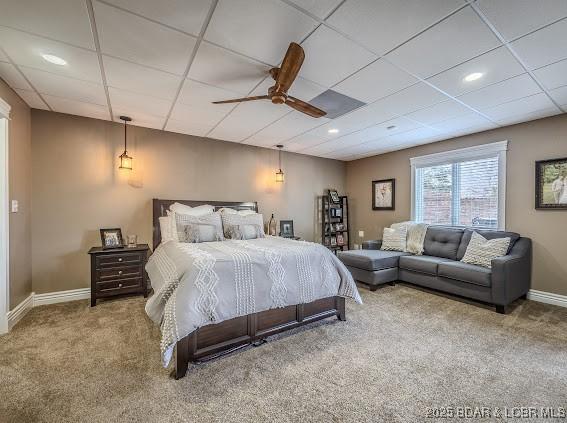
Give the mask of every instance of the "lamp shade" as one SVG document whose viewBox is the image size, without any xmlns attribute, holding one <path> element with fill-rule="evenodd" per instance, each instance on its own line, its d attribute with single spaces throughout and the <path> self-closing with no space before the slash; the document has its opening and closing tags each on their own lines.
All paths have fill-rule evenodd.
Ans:
<svg viewBox="0 0 567 423">
<path fill-rule="evenodd" d="M 132 157 L 128 156 L 127 152 L 125 151 L 119 156 L 120 160 L 120 164 L 119 169 L 132 170 L 132 161 L 133 161 Z"/>
<path fill-rule="evenodd" d="M 280 168 L 276 173 L 276 177 L 275 181 L 283 183 L 284 181 L 284 173 Z"/>
<path fill-rule="evenodd" d="M 279 168 L 277 172 L 276 173 L 276 177 L 275 181 L 279 183 L 283 183 L 284 181 L 284 173 L 281 168 L 281 150 L 283 147 L 283 145 L 279 145 L 275 146 L 279 149 L 278 156 Z"/>
</svg>

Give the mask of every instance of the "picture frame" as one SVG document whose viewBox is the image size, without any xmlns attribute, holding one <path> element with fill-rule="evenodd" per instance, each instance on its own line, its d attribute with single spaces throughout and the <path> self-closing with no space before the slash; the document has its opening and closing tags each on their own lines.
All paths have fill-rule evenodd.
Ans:
<svg viewBox="0 0 567 423">
<path fill-rule="evenodd" d="M 395 210 L 395 178 L 390 179 L 376 180 L 372 181 L 372 210 Z"/>
<path fill-rule="evenodd" d="M 345 229 L 345 224 L 340 222 L 335 224 L 335 229 L 333 230 L 338 231 L 344 231 Z"/>
<path fill-rule="evenodd" d="M 539 210 L 567 210 L 567 158 L 563 158 L 535 161 L 535 208 Z"/>
<path fill-rule="evenodd" d="M 337 240 L 335 236 L 332 236 L 330 239 L 330 243 L 332 247 L 337 246 Z"/>
<path fill-rule="evenodd" d="M 336 241 L 338 246 L 343 246 L 344 244 L 344 236 L 341 234 L 337 234 L 336 237 Z"/>
<path fill-rule="evenodd" d="M 342 216 L 342 210 L 341 208 L 333 207 L 330 210 L 330 217 L 333 218 L 341 218 Z"/>
<path fill-rule="evenodd" d="M 330 199 L 332 203 L 336 204 L 340 204 L 341 202 L 340 196 L 336 190 L 330 189 L 329 192 Z"/>
<path fill-rule="evenodd" d="M 294 237 L 294 233 L 293 220 L 280 220 L 280 236 L 286 238 L 292 238 Z"/>
<path fill-rule="evenodd" d="M 106 228 L 104 229 L 100 229 L 100 233 L 102 245 L 102 249 L 108 249 L 123 248 L 124 246 L 123 240 L 122 233 L 120 228 Z"/>
</svg>

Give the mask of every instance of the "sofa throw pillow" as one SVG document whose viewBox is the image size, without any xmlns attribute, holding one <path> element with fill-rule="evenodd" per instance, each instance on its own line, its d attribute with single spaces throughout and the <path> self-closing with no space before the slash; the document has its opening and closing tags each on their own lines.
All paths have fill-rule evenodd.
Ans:
<svg viewBox="0 0 567 423">
<path fill-rule="evenodd" d="M 509 237 L 503 238 L 497 238 L 488 240 L 478 233 L 477 232 L 473 232 L 465 253 L 461 261 L 465 263 L 482 266 L 487 268 L 491 268 L 491 261 L 496 258 L 506 255 L 511 240 Z"/>
<path fill-rule="evenodd" d="M 383 233 L 381 250 L 398 251 L 405 251 L 406 245 L 407 227 L 402 226 L 394 229 L 392 228 L 384 228 Z"/>
<path fill-rule="evenodd" d="M 258 214 L 256 213 L 243 216 L 239 214 L 229 213 L 222 213 L 222 222 L 225 237 L 230 239 L 243 240 L 259 238 L 265 238 L 263 218 L 262 214 Z"/>
<path fill-rule="evenodd" d="M 404 251 L 417 255 L 423 255 L 424 249 L 424 242 L 427 229 L 429 225 L 422 223 L 417 223 L 414 221 L 403 221 L 405 222 L 394 223 L 389 228 L 396 229 L 404 227 L 407 228 L 406 242 L 406 246 Z"/>
<path fill-rule="evenodd" d="M 176 224 L 176 230 L 179 242 L 188 242 L 192 243 L 199 242 L 205 242 L 220 241 L 224 240 L 222 228 L 222 223 L 220 214 L 215 212 L 202 216 L 193 216 L 185 214 L 174 213 Z"/>
</svg>

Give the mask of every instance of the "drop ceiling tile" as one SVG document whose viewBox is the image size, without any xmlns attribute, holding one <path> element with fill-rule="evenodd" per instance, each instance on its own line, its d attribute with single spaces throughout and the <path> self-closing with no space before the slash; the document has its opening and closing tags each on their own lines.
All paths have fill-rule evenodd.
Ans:
<svg viewBox="0 0 567 423">
<path fill-rule="evenodd" d="M 498 46 L 500 42 L 491 31 L 471 8 L 467 7 L 426 31 L 390 53 L 386 57 L 394 63 L 424 78 L 429 77 Z"/>
<path fill-rule="evenodd" d="M 527 64 L 530 69 L 535 69 L 567 58 L 567 44 L 564 39 L 567 39 L 567 19 L 564 20 L 537 31 L 510 44 L 519 55 Z"/>
<path fill-rule="evenodd" d="M 380 59 L 375 62 L 367 66 L 345 80 L 336 85 L 333 90 L 349 96 L 367 103 L 369 103 L 401 90 L 419 81 L 416 78 L 394 66 L 383 59 Z"/>
<path fill-rule="evenodd" d="M 0 65 L 0 76 L 11 88 L 15 88 L 27 90 L 33 90 L 29 84 L 16 68 L 16 67 L 9 63 L 5 63 L 1 62 Z"/>
<path fill-rule="evenodd" d="M 268 75 L 269 67 L 258 62 L 244 57 L 208 43 L 202 42 L 190 70 L 189 78 L 218 87 L 245 95 L 249 93 L 254 87 Z"/>
<path fill-rule="evenodd" d="M 534 112 L 530 113 L 513 116 L 503 119 L 498 122 L 502 125 L 510 125 L 527 122 L 533 120 L 540 119 L 556 115 L 560 113 L 557 108 L 553 109 L 547 109 Z"/>
<path fill-rule="evenodd" d="M 567 16 L 567 3 L 563 0 L 547 0 L 543 1 L 523 0 L 479 0 L 477 4 L 488 19 L 497 29 L 502 34 L 507 41 L 535 30 L 560 18 Z"/>
<path fill-rule="evenodd" d="M 503 103 L 532 95 L 541 92 L 541 90 L 528 73 L 500 82 L 470 93 L 457 97 L 462 101 L 473 108 L 480 109 L 486 109 Z"/>
<path fill-rule="evenodd" d="M 265 145 L 274 145 L 289 139 L 307 131 L 315 127 L 330 121 L 325 118 L 313 118 L 297 111 L 292 111 L 280 119 L 266 127 L 256 134 L 244 141 L 247 144 L 267 146 Z"/>
<path fill-rule="evenodd" d="M 314 33 L 310 35 L 302 45 L 305 51 L 305 59 L 299 75 L 326 87 L 330 87 L 334 85 L 374 60 L 378 57 L 371 53 L 334 31 L 324 26 L 320 26 Z"/>
<path fill-rule="evenodd" d="M 377 54 L 381 55 L 407 40 L 464 4 L 461 0 L 405 0 L 401 1 L 381 0 L 360 0 L 358 1 L 346 1 L 327 21 L 341 31 L 358 41 Z"/>
<path fill-rule="evenodd" d="M 227 104 L 212 105 L 213 100 L 214 101 L 224 100 L 233 98 L 239 95 L 239 93 L 227 90 L 192 80 L 187 79 L 184 84 L 179 96 L 178 101 L 184 104 L 198 106 L 206 106 L 210 104 L 216 108 L 230 110 L 235 105 Z"/>
<path fill-rule="evenodd" d="M 197 36 L 200 32 L 208 12 L 211 6 L 212 0 L 162 0 L 158 1 L 152 0 L 106 0 L 106 2 L 112 4 L 163 24 Z"/>
<path fill-rule="evenodd" d="M 133 111 L 130 109 L 124 109 L 119 107 L 117 108 L 113 108 L 113 112 L 115 117 L 115 121 L 120 122 L 119 116 L 124 115 L 131 117 L 132 121 L 129 125 L 148 128 L 161 130 L 165 122 L 165 118 L 144 113 L 137 110 Z"/>
<path fill-rule="evenodd" d="M 233 107 L 215 109 L 213 105 L 206 107 L 191 105 L 187 105 L 177 102 L 172 111 L 171 118 L 182 122 L 184 121 L 190 124 L 205 126 L 209 126 L 210 129 L 226 116 L 235 105 L 227 105 Z"/>
<path fill-rule="evenodd" d="M 539 82 L 543 84 L 546 89 L 552 89 L 567 85 L 567 59 L 562 61 L 558 62 L 536 70 L 535 69 L 534 73 Z"/>
<path fill-rule="evenodd" d="M 49 110 L 48 108 L 35 91 L 25 90 L 19 89 L 15 89 L 16 93 L 32 108 L 37 109 Z"/>
<path fill-rule="evenodd" d="M 299 42 L 318 25 L 316 21 L 292 7 L 278 0 L 220 0 L 216 8 L 205 34 L 205 39 L 240 53 L 272 65 L 280 64 L 291 41 Z"/>
<path fill-rule="evenodd" d="M 437 104 L 431 107 L 420 110 L 406 115 L 406 117 L 426 125 L 432 124 L 470 113 L 472 111 L 463 105 L 453 100 L 449 100 Z"/>
<path fill-rule="evenodd" d="M 525 70 L 509 51 L 506 47 L 501 47 L 470 60 L 464 63 L 428 79 L 428 81 L 440 89 L 451 95 L 455 96 L 476 90 L 484 87 L 524 73 Z M 468 75 L 475 72 L 483 73 L 482 77 L 474 81 L 467 82 L 463 79 Z"/>
<path fill-rule="evenodd" d="M 45 100 L 55 112 L 64 113 L 74 115 L 83 116 L 96 119 L 106 120 L 110 120 L 110 116 L 108 108 L 106 105 L 101 105 L 83 102 L 47 95 L 43 95 Z"/>
<path fill-rule="evenodd" d="M 384 145 L 394 145 L 396 144 L 401 145 L 405 145 L 417 143 L 424 143 L 429 142 L 434 139 L 438 139 L 442 138 L 442 134 L 438 131 L 432 128 L 424 127 L 420 127 L 420 128 L 393 135 L 386 138 L 382 140 L 379 144 Z"/>
<path fill-rule="evenodd" d="M 204 136 L 214 127 L 197 123 L 184 120 L 181 121 L 173 119 L 169 119 L 166 126 L 165 130 L 167 131 L 179 133 L 196 136 Z"/>
<path fill-rule="evenodd" d="M 107 104 L 106 94 L 102 85 L 92 82 L 75 79 L 64 76 L 21 66 L 22 71 L 40 94 L 45 94 L 82 102 L 103 105 Z"/>
<path fill-rule="evenodd" d="M 529 114 L 545 110 L 560 112 L 558 108 L 554 105 L 545 93 L 541 93 L 509 102 L 508 102 L 492 108 L 480 110 L 492 120 L 499 122 L 505 119 L 524 114 Z"/>
<path fill-rule="evenodd" d="M 567 86 L 562 86 L 564 87 L 557 88 L 549 92 L 552 98 L 560 105 L 565 108 L 564 106 L 567 106 Z"/>
<path fill-rule="evenodd" d="M 481 127 L 485 125 L 490 126 L 495 125 L 487 119 L 476 113 L 472 112 L 469 114 L 446 120 L 432 125 L 432 128 L 441 132 L 448 132 L 465 130 L 471 128 Z"/>
<path fill-rule="evenodd" d="M 320 85 L 300 77 L 297 77 L 290 89 L 289 88 L 288 94 L 304 101 L 309 101 L 316 97 L 320 94 L 327 90 L 326 88 Z M 269 82 L 270 80 L 269 86 L 274 84 L 273 78 L 268 78 Z"/>
<path fill-rule="evenodd" d="M 294 152 L 301 151 L 309 147 L 317 145 L 323 143 L 325 140 L 319 137 L 306 133 L 293 138 L 283 143 L 286 150 Z"/>
<path fill-rule="evenodd" d="M 95 52 L 39 37 L 31 35 L 0 26 L 0 38 L 2 47 L 16 64 L 35 68 L 58 74 L 99 83 L 102 83 L 100 69 L 97 55 Z M 50 63 L 46 61 L 42 58 L 41 54 L 51 54 L 62 58 L 67 61 L 67 65 L 61 66 Z"/>
<path fill-rule="evenodd" d="M 113 87 L 160 98 L 172 100 L 175 96 L 183 78 L 171 74 L 110 57 L 104 55 L 103 60 L 108 85 Z"/>
<path fill-rule="evenodd" d="M 74 0 L 26 0 L 22 1 L 4 1 L 1 6 L 0 25 L 6 26 L 26 31 L 94 50 L 94 44 L 86 2 Z"/>
<path fill-rule="evenodd" d="M 261 100 L 241 103 L 207 136 L 214 138 L 231 141 L 239 142 L 243 140 L 288 113 L 290 109 L 286 106 L 273 104 L 268 100 Z"/>
<path fill-rule="evenodd" d="M 176 74 L 181 75 L 185 70 L 196 42 L 194 37 L 187 35 L 102 3 L 95 2 L 94 7 L 101 48 L 103 53 Z"/>
<path fill-rule="evenodd" d="M 419 83 L 378 101 L 372 104 L 368 107 L 376 112 L 381 111 L 387 111 L 395 115 L 404 115 L 423 108 L 439 103 L 448 99 L 448 97 L 424 83 Z"/>
<path fill-rule="evenodd" d="M 290 1 L 305 10 L 321 19 L 325 19 L 343 0 L 292 0 Z"/>
<path fill-rule="evenodd" d="M 125 115 L 130 116 L 134 119 L 133 113 L 138 113 L 142 116 L 166 117 L 171 105 L 171 101 L 160 99 L 145 95 L 125 91 L 111 87 L 109 87 L 109 92 L 112 108 L 115 116 L 119 116 L 117 110 L 122 110 Z"/>
</svg>

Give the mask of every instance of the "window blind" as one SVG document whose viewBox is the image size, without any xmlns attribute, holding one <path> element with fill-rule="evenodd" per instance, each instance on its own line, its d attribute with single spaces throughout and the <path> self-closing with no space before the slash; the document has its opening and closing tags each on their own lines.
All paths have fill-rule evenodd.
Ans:
<svg viewBox="0 0 567 423">
<path fill-rule="evenodd" d="M 424 223 L 496 229 L 500 228 L 499 221 L 499 157 L 496 152 L 493 156 L 433 165 L 424 165 L 415 168 L 414 177 L 414 214 L 416 221 Z"/>
</svg>

